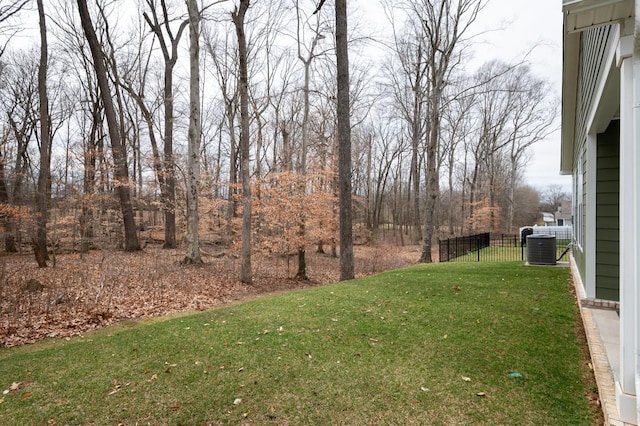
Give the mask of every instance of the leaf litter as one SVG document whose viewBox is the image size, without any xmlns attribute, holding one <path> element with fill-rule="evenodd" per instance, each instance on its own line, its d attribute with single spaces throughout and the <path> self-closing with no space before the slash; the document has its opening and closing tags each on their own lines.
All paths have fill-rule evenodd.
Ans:
<svg viewBox="0 0 640 426">
<path fill-rule="evenodd" d="M 203 310 L 262 294 L 286 291 L 335 282 L 339 279 L 338 259 L 324 254 L 307 252 L 309 275 L 314 279 L 305 281 L 292 278 L 294 273 L 280 257 L 257 253 L 254 257 L 254 285 L 246 286 L 239 282 L 239 260 L 232 256 L 220 258 L 204 258 L 205 265 L 198 267 L 181 266 L 184 250 L 163 250 L 160 245 L 148 245 L 143 252 L 135 253 L 96 250 L 85 254 L 60 254 L 56 256 L 56 266 L 38 268 L 31 253 L 0 257 L 0 348 L 31 343 L 48 338 L 66 338 L 81 335 L 85 332 L 126 320 L 163 316 L 179 312 Z M 357 246 L 355 250 L 357 277 L 413 264 L 420 246 L 394 247 L 393 251 L 379 247 Z M 24 285 L 30 280 L 37 280 L 43 287 L 37 292 L 24 291 Z M 280 326 L 278 332 L 285 331 Z"/>
</svg>

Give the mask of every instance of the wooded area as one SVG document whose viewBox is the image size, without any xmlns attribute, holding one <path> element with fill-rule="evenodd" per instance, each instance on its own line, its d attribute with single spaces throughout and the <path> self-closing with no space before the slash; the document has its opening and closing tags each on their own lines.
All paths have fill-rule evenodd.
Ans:
<svg viewBox="0 0 640 426">
<path fill-rule="evenodd" d="M 252 254 L 297 256 L 297 277 L 307 279 L 306 250 L 341 255 L 341 279 L 354 277 L 353 246 L 389 232 L 397 244 L 422 244 L 420 261 L 432 262 L 432 241 L 438 237 L 483 232 L 517 233 L 517 227 L 537 222 L 542 195 L 523 180 L 530 147 L 556 131 L 559 101 L 548 83 L 534 75 L 524 58 L 513 64 L 489 58 L 478 70 L 466 67 L 473 50 L 474 25 L 487 0 L 384 0 L 384 30 L 360 25 L 363 12 L 341 0 L 188 0 L 141 0 L 136 2 L 41 0 L 12 0 L 0 7 L 0 215 L 5 253 L 33 251 L 41 268 L 62 252 L 87 253 L 91 249 L 137 251 L 151 242 L 185 250 L 183 263 L 198 264 L 211 255 L 241 258 L 238 281 L 253 282 Z M 558 188 L 550 188 L 548 209 L 558 207 Z"/>
</svg>

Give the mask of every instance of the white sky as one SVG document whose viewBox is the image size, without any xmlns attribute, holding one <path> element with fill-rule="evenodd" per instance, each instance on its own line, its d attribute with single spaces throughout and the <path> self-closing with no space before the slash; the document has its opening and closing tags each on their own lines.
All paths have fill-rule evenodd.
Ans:
<svg viewBox="0 0 640 426">
<path fill-rule="evenodd" d="M 562 64 L 562 4 L 560 0 L 490 0 L 483 13 L 481 26 L 489 28 L 503 24 L 507 29 L 482 36 L 488 44 L 478 46 L 478 57 L 489 59 L 498 56 L 507 60 L 520 57 L 534 45 L 538 45 L 531 54 L 530 61 L 533 72 L 546 79 L 552 84 L 557 96 L 561 98 Z M 541 188 L 554 184 L 562 184 L 569 192 L 571 185 L 571 176 L 560 176 L 560 132 L 558 131 L 546 140 L 535 145 L 531 153 L 532 158 L 527 167 L 526 179 L 529 184 Z M 558 123 L 561 121 L 558 111 Z"/>
</svg>

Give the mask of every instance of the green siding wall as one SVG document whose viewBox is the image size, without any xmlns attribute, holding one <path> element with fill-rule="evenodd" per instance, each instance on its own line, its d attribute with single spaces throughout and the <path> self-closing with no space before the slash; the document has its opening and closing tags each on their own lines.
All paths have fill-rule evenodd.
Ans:
<svg viewBox="0 0 640 426">
<path fill-rule="evenodd" d="M 580 59 L 577 87 L 577 95 L 574 152 L 574 188 L 574 234 L 575 244 L 572 251 L 575 262 L 582 279 L 586 285 L 586 268 L 585 243 L 587 210 L 596 207 L 587 205 L 587 179 L 594 179 L 594 176 L 587 176 L 586 153 L 587 132 L 590 124 L 588 119 L 593 106 L 598 83 L 607 71 L 605 63 L 605 54 L 608 46 L 616 41 L 614 24 L 600 26 L 581 32 Z M 604 244 L 603 240 L 600 244 Z"/>
<path fill-rule="evenodd" d="M 596 210 L 596 298 L 618 301 L 619 297 L 619 165 L 619 137 L 620 133 L 619 120 L 611 122 L 605 133 L 598 135 L 597 142 Z"/>
<path fill-rule="evenodd" d="M 584 237 L 586 233 L 587 190 L 587 183 L 586 144 L 581 144 L 579 150 L 575 155 L 576 161 L 580 163 L 575 165 L 574 174 L 582 173 L 580 177 L 574 176 L 574 193 L 576 202 L 573 207 L 574 211 L 574 240 L 576 243 L 572 250 L 573 256 L 579 273 L 586 286 L 586 263 L 585 244 Z"/>
</svg>

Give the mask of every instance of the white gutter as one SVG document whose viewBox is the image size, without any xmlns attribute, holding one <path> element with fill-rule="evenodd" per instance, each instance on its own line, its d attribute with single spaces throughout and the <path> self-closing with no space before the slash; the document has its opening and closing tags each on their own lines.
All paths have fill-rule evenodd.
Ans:
<svg viewBox="0 0 640 426">
<path fill-rule="evenodd" d="M 640 0 L 635 0 L 634 33 L 633 66 L 633 109 L 632 113 L 634 140 L 634 173 L 632 186 L 634 186 L 633 196 L 634 222 L 634 233 L 633 237 L 634 253 L 635 258 L 633 273 L 632 282 L 635 287 L 635 299 L 633 304 L 635 316 L 634 320 L 636 328 L 635 343 L 635 385 L 636 395 L 638 395 L 640 388 L 640 329 L 638 309 L 640 306 L 640 267 L 637 262 L 638 256 L 640 256 L 640 196 L 637 191 L 640 191 L 640 172 L 638 168 L 640 165 L 640 148 L 638 145 L 638 139 L 640 136 L 640 17 L 638 13 L 640 10 Z M 636 423 L 640 423 L 640 398 L 636 398 Z"/>
<path fill-rule="evenodd" d="M 587 4 L 581 7 L 572 8 L 572 6 L 581 4 L 582 3 L 588 3 L 584 0 L 574 0 L 572 1 L 565 1 L 563 4 L 563 9 L 566 14 L 574 14 L 592 10 L 597 8 L 604 7 L 615 4 L 623 2 L 627 0 L 612 0 L 596 1 L 591 4 Z"/>
</svg>

